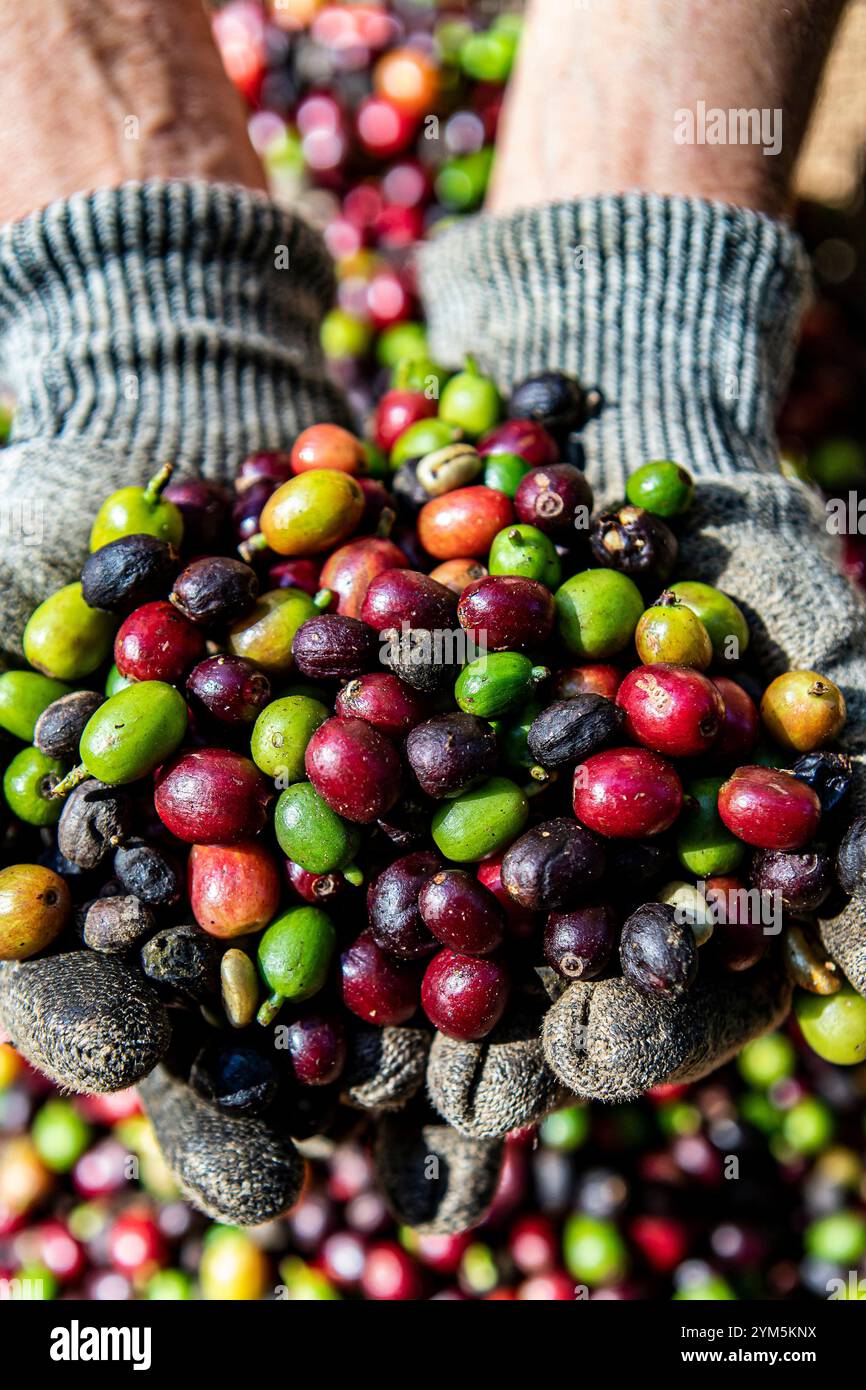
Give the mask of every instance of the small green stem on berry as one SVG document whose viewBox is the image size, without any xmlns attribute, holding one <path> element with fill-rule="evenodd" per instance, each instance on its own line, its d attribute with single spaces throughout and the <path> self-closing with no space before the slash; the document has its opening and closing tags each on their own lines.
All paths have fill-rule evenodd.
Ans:
<svg viewBox="0 0 866 1390">
<path fill-rule="evenodd" d="M 342 870 L 343 876 L 349 884 L 355 887 L 359 887 L 363 884 L 364 876 L 360 868 L 356 864 L 351 864 Z"/>
<path fill-rule="evenodd" d="M 314 605 L 319 612 L 325 612 L 329 609 L 334 597 L 333 591 L 328 588 L 323 588 L 318 591 L 313 598 Z"/>
<path fill-rule="evenodd" d="M 147 483 L 144 490 L 144 500 L 150 506 L 155 506 L 174 473 L 174 464 L 167 461 L 154 476 Z"/>
<path fill-rule="evenodd" d="M 83 763 L 74 768 L 60 780 L 48 793 L 49 799 L 59 799 L 64 797 L 83 781 L 87 780 L 90 774 Z"/>
<path fill-rule="evenodd" d="M 257 1021 L 262 1027 L 268 1027 L 273 1023 L 279 1012 L 284 1001 L 284 996 L 274 991 L 261 1005 L 256 1015 Z"/>
<path fill-rule="evenodd" d="M 254 534 L 241 543 L 238 547 L 238 552 L 244 561 L 249 562 L 253 555 L 258 551 L 267 549 L 268 543 L 264 535 L 260 532 Z"/>
</svg>

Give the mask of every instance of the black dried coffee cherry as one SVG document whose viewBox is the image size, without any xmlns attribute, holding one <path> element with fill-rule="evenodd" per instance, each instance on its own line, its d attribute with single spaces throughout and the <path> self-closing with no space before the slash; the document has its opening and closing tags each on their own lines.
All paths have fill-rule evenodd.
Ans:
<svg viewBox="0 0 866 1390">
<path fill-rule="evenodd" d="M 376 668 L 378 664 L 378 641 L 375 633 L 369 626 L 355 618 L 336 614 L 323 614 L 306 620 L 297 630 L 292 645 L 292 652 L 296 668 L 303 675 L 314 680 L 328 679 L 349 680 Z"/>
<path fill-rule="evenodd" d="M 246 615 L 254 605 L 259 589 L 258 578 L 250 566 L 235 558 L 224 556 L 214 556 L 196 560 L 186 567 L 178 577 L 169 596 L 171 601 L 184 616 L 201 627 L 223 626 Z"/>
<path fill-rule="evenodd" d="M 95 868 L 111 850 L 122 841 L 130 825 L 131 811 L 129 799 L 123 791 L 94 779 L 88 779 L 73 790 L 66 800 L 57 828 L 57 842 L 60 853 L 80 868 L 86 870 Z"/>
<path fill-rule="evenodd" d="M 238 1114 L 261 1114 L 273 1100 L 277 1091 L 278 1079 L 274 1062 L 253 1048 L 240 1046 L 223 1047 L 210 1046 L 202 1049 L 194 1061 L 189 1078 L 192 1089 L 205 1100 L 223 1110 Z"/>
<path fill-rule="evenodd" d="M 866 816 L 862 816 L 854 820 L 846 833 L 838 850 L 836 866 L 839 883 L 846 895 L 861 897 L 866 893 Z"/>
<path fill-rule="evenodd" d="M 614 896 L 635 899 L 646 895 L 647 888 L 658 883 L 664 878 L 670 878 L 674 857 L 673 847 L 667 840 L 660 841 L 616 840 L 606 842 L 605 849 L 607 863 L 606 886 Z"/>
<path fill-rule="evenodd" d="M 184 875 L 174 858 L 161 850 L 141 840 L 131 840 L 119 849 L 114 858 L 114 873 L 125 892 L 136 896 L 149 905 L 156 907 L 169 907 L 178 901 L 184 888 Z"/>
<path fill-rule="evenodd" d="M 104 703 L 105 696 L 95 691 L 82 690 L 72 692 L 56 700 L 45 709 L 37 721 L 34 731 L 34 745 L 47 756 L 67 761 L 77 761 L 81 735 L 92 714 Z"/>
<path fill-rule="evenodd" d="M 129 949 L 155 929 L 155 920 L 152 911 L 135 896 L 110 896 L 99 898 L 88 906 L 84 919 L 82 934 L 85 944 L 93 949 L 109 953 L 123 952 Z"/>
<path fill-rule="evenodd" d="M 129 613 L 135 608 L 152 600 L 163 598 L 178 570 L 178 554 L 169 543 L 147 534 L 131 534 L 111 542 L 91 554 L 85 562 L 80 575 L 83 599 L 91 607 L 119 613 Z"/>
<path fill-rule="evenodd" d="M 619 571 L 634 580 L 638 585 L 655 588 L 664 586 L 673 570 L 678 552 L 676 537 L 664 521 L 641 508 L 626 504 L 618 510 L 604 511 L 593 520 L 589 535 L 590 549 L 596 564 Z"/>
<path fill-rule="evenodd" d="M 492 774 L 495 769 L 498 755 L 496 735 L 489 722 L 475 715 L 455 712 L 434 717 L 416 726 L 406 739 L 406 756 L 422 790 L 428 795 L 437 799 L 451 797 L 475 785 Z"/>
<path fill-rule="evenodd" d="M 534 419 L 558 439 L 572 431 L 580 430 L 591 416 L 596 406 L 596 393 L 586 391 L 577 379 L 556 371 L 546 371 L 523 380 L 513 389 L 508 407 L 508 417 L 514 419 Z"/>
<path fill-rule="evenodd" d="M 196 926 L 184 924 L 159 931 L 146 942 L 140 953 L 142 967 L 146 976 L 165 993 L 201 1003 L 209 1003 L 219 996 L 220 984 L 220 963 L 223 952 L 223 944 Z"/>
<path fill-rule="evenodd" d="M 380 661 L 404 682 L 423 694 L 432 695 L 452 689 L 461 668 L 459 662 L 447 658 L 437 644 L 440 635 L 425 629 L 387 629 L 380 634 L 382 644 L 379 653 Z"/>
<path fill-rule="evenodd" d="M 572 905 L 577 895 L 589 890 L 602 876 L 605 866 L 605 858 L 600 842 L 588 831 L 574 821 L 563 817 L 544 822 L 528 831 L 512 844 L 503 860 L 501 870 L 502 883 L 511 898 L 530 911 L 548 911 Z"/>
<path fill-rule="evenodd" d="M 780 895 L 783 906 L 793 912 L 811 912 L 823 903 L 833 887 L 832 859 L 824 848 L 814 847 L 809 850 L 797 852 L 769 850 L 758 851 L 753 857 L 750 869 L 750 884 L 761 891 Z"/>
<path fill-rule="evenodd" d="M 626 713 L 612 701 L 597 693 L 585 692 L 568 699 L 556 701 L 540 713 L 530 726 L 527 736 L 527 745 L 532 756 L 544 767 L 557 767 L 572 762 L 582 762 L 601 747 L 621 727 Z"/>
<path fill-rule="evenodd" d="M 698 952 L 693 930 L 689 924 L 677 921 L 676 909 L 669 904 L 647 903 L 638 908 L 624 923 L 620 943 L 620 957 L 624 978 L 644 993 L 677 997 L 687 992 L 697 974 Z"/>
<path fill-rule="evenodd" d="M 581 906 L 570 911 L 549 914 L 544 929 L 543 946 L 545 958 L 550 966 L 564 979 L 592 980 L 602 974 L 617 944 L 620 919 L 610 903 L 600 902 Z"/>
<path fill-rule="evenodd" d="M 843 809 L 849 798 L 853 775 L 851 759 L 843 754 L 819 751 L 806 754 L 798 758 L 791 768 L 792 774 L 812 788 L 818 796 L 821 803 L 822 820 Z"/>
</svg>

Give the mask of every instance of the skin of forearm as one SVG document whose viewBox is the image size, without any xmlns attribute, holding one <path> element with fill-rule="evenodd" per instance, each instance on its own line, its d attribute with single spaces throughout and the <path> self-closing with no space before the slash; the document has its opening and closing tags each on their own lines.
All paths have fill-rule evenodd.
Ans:
<svg viewBox="0 0 866 1390">
<path fill-rule="evenodd" d="M 200 177 L 264 188 L 263 173 L 247 136 L 241 101 L 226 78 L 200 0 L 52 0 L 47 4 L 22 4 L 20 0 L 0 0 L 0 161 L 5 173 L 0 185 L 0 222 L 15 219 L 58 198 L 129 180 L 157 177 Z"/>
<path fill-rule="evenodd" d="M 755 208 L 778 217 L 786 213 L 791 170 L 804 133 L 822 67 L 844 0 L 623 0 L 530 0 L 526 31 L 506 108 L 487 208 L 497 213 L 549 201 L 633 190 L 704 197 Z M 706 108 L 781 111 L 781 145 L 778 154 L 765 154 L 760 143 L 679 143 L 675 137 L 679 111 L 696 111 L 700 101 Z"/>
</svg>

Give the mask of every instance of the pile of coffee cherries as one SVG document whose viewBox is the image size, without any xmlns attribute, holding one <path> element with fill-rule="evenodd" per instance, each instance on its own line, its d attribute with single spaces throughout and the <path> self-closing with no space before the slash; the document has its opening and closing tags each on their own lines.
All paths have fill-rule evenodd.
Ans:
<svg viewBox="0 0 866 1390">
<path fill-rule="evenodd" d="M 373 4 L 324 4 L 319 0 L 284 0 L 266 5 L 253 0 L 233 0 L 214 8 L 213 29 L 227 72 L 250 108 L 249 135 L 264 164 L 272 196 L 320 229 L 335 263 L 338 300 L 323 322 L 322 344 L 334 374 L 357 407 L 366 407 L 381 375 L 391 373 L 400 357 L 425 350 L 412 262 L 412 247 L 436 226 L 477 210 L 484 200 L 503 95 L 518 45 L 521 18 L 504 4 L 430 5 L 409 0 L 389 0 Z"/>
<path fill-rule="evenodd" d="M 29 619 L 22 641 L 29 668 L 0 676 L 0 725 L 22 744 L 3 777 L 15 861 L 0 873 L 0 960 L 71 946 L 125 954 L 190 1019 L 193 1087 L 227 1109 L 261 1110 L 273 1101 L 286 1055 L 294 1087 L 336 1101 L 352 1027 L 401 1025 L 420 1015 L 453 1039 L 480 1041 L 534 990 L 545 967 L 564 982 L 621 974 L 643 992 L 676 998 L 704 971 L 749 971 L 778 938 L 802 994 L 798 1017 L 809 1041 L 830 1060 L 849 1064 L 866 1056 L 866 1003 L 843 983 L 810 923 L 835 895 L 861 890 L 866 834 L 861 820 L 847 828 L 848 760 L 826 749 L 844 726 L 844 698 L 831 681 L 814 672 L 788 672 L 763 690 L 746 668 L 749 628 L 732 598 L 701 582 L 671 581 L 694 487 L 687 470 L 671 461 L 650 462 L 631 475 L 623 505 L 597 513 L 581 466 L 580 428 L 601 403 L 571 379 L 550 373 L 519 384 L 507 404 L 471 361 L 433 396 L 406 388 L 388 391 L 377 406 L 370 444 L 330 423 L 304 429 L 286 453 L 260 454 L 241 463 L 233 494 L 200 479 L 173 480 L 168 465 L 145 487 L 124 487 L 99 507 L 82 576 L 46 599 Z"/>
<path fill-rule="evenodd" d="M 96 1097 L 62 1097 L 9 1048 L 0 1045 L 0 1290 L 4 1298 L 292 1300 L 375 1299 L 571 1300 L 674 1299 L 687 1300 L 862 1298 L 866 1250 L 865 1187 L 861 1119 L 865 1068 L 835 1069 L 782 1033 L 750 1043 L 737 1061 L 697 1086 L 662 1087 L 630 1105 L 569 1107 L 550 1115 L 539 1128 L 509 1136 L 496 1202 L 478 1229 L 457 1235 L 432 1238 L 394 1225 L 377 1190 L 363 1132 L 350 1133 L 311 1160 L 303 1197 L 289 1216 L 251 1231 L 211 1226 L 179 1198 L 132 1092 Z M 731 1155 L 739 1160 L 739 1181 L 727 1180 Z"/>
</svg>

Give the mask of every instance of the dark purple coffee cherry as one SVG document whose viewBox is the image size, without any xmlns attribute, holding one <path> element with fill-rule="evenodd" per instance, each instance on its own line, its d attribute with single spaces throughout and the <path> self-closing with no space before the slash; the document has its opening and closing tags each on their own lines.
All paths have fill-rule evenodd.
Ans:
<svg viewBox="0 0 866 1390">
<path fill-rule="evenodd" d="M 482 781 L 494 772 L 498 755 L 496 735 L 489 722 L 475 715 L 456 712 L 437 716 L 418 725 L 410 733 L 406 741 L 406 756 L 422 790 L 428 795 L 437 799 L 452 797 Z"/>
<path fill-rule="evenodd" d="M 544 929 L 543 947 L 546 962 L 565 979 L 593 980 L 603 973 L 616 947 L 619 934 L 620 919 L 610 903 L 600 902 L 581 906 L 566 912 L 549 914 Z"/>
<path fill-rule="evenodd" d="M 89 607 L 125 614 L 150 601 L 164 597 L 178 570 L 178 554 L 168 542 L 146 534 L 133 534 L 120 537 L 92 553 L 85 562 L 81 572 L 82 595 Z"/>
<path fill-rule="evenodd" d="M 601 512 L 592 522 L 589 535 L 590 550 L 596 564 L 619 571 L 631 578 L 641 587 L 655 589 L 665 585 L 676 563 L 678 544 L 674 534 L 664 521 L 641 508 L 629 504 L 615 510 Z"/>
<path fill-rule="evenodd" d="M 442 869 L 441 860 L 435 852 L 427 850 L 409 854 L 383 869 L 370 885 L 367 897 L 370 936 L 380 949 L 402 960 L 415 960 L 432 954 L 440 944 L 427 928 L 420 915 L 418 902 L 421 889 L 427 880 Z"/>
<path fill-rule="evenodd" d="M 226 625 L 246 615 L 254 605 L 259 589 L 258 579 L 252 568 L 241 561 L 228 556 L 214 556 L 196 560 L 186 567 L 177 578 L 169 599 L 185 617 L 199 626 L 209 628 Z"/>
<path fill-rule="evenodd" d="M 237 542 L 243 542 L 260 531 L 259 523 L 262 510 L 277 485 L 266 479 L 258 479 L 238 497 L 232 506 L 232 524 Z"/>
<path fill-rule="evenodd" d="M 607 865 L 605 881 L 606 890 L 615 897 L 634 900 L 649 897 L 648 889 L 671 877 L 674 860 L 673 846 L 664 839 L 653 841 L 627 840 L 609 840 L 605 845 Z"/>
<path fill-rule="evenodd" d="M 38 718 L 34 731 L 33 743 L 46 756 L 72 762 L 77 761 L 81 735 L 92 714 L 104 703 L 105 696 L 97 692 L 80 690 L 61 697 L 48 706 Z"/>
<path fill-rule="evenodd" d="M 620 943 L 620 960 L 625 979 L 646 994 L 679 997 L 689 989 L 697 973 L 698 951 L 693 930 L 687 922 L 678 922 L 675 908 L 669 904 L 647 903 L 638 908 L 624 923 Z"/>
<path fill-rule="evenodd" d="M 304 1086 L 323 1086 L 331 1084 L 337 1080 L 345 1065 L 347 1046 L 345 1029 L 341 1020 L 332 1016 L 310 1015 L 296 1020 L 288 1026 L 288 1054 L 295 1079 Z"/>
<path fill-rule="evenodd" d="M 557 542 L 567 545 L 573 545 L 580 532 L 586 533 L 588 519 L 593 503 L 592 490 L 583 472 L 569 463 L 540 466 L 532 470 L 521 479 L 514 498 L 514 508 L 519 521 L 536 527 Z"/>
<path fill-rule="evenodd" d="M 808 849 L 796 852 L 765 850 L 754 853 L 750 869 L 750 884 L 762 892 L 778 894 L 784 907 L 795 913 L 810 912 L 816 909 L 828 896 L 833 886 L 832 859 L 823 847 L 814 846 Z"/>
<path fill-rule="evenodd" d="M 292 651 L 296 668 L 302 675 L 314 680 L 328 679 L 351 680 L 378 667 L 378 639 L 372 629 L 358 619 L 336 614 L 322 614 L 310 618 L 299 626 L 293 641 Z"/>
<path fill-rule="evenodd" d="M 162 496 L 176 505 L 183 516 L 183 532 L 182 545 L 184 553 L 189 556 L 218 553 L 229 547 L 231 532 L 230 523 L 231 497 L 228 489 L 218 483 L 201 478 L 180 478 L 171 481 Z"/>
<path fill-rule="evenodd" d="M 543 822 L 523 834 L 507 851 L 502 862 L 502 883 L 511 898 L 530 911 L 548 911 L 573 905 L 576 897 L 585 894 L 602 876 L 605 866 L 605 857 L 599 840 L 575 821 L 562 817 Z"/>
<path fill-rule="evenodd" d="M 532 723 L 527 734 L 527 746 L 532 757 L 543 767 L 552 768 L 583 761 L 602 747 L 620 729 L 626 713 L 612 701 L 599 694 L 586 692 L 568 699 L 556 701 L 541 712 Z"/>
<path fill-rule="evenodd" d="M 597 409 L 597 391 L 587 391 L 577 379 L 557 371 L 545 371 L 525 379 L 514 387 L 508 405 L 508 418 L 516 420 L 531 419 L 540 424 L 559 441 L 573 431 L 580 431 Z"/>
<path fill-rule="evenodd" d="M 480 883 L 474 875 L 462 869 L 443 869 L 427 880 L 419 893 L 418 905 L 421 918 L 439 942 L 458 952 L 471 955 L 487 955 L 501 944 L 505 928 L 505 914 L 494 894 Z"/>
<path fill-rule="evenodd" d="M 461 625 L 472 637 L 479 649 L 495 652 L 535 650 L 543 644 L 551 634 L 555 618 L 555 605 L 550 590 L 539 581 L 514 575 L 489 575 L 470 584 L 463 590 L 458 603 L 458 618 Z"/>
<path fill-rule="evenodd" d="M 271 688 L 269 678 L 247 659 L 228 654 L 222 654 L 205 659 L 192 669 L 186 683 L 186 690 L 194 709 L 200 708 L 222 724 L 239 725 L 252 723 L 271 698 Z"/>
</svg>

